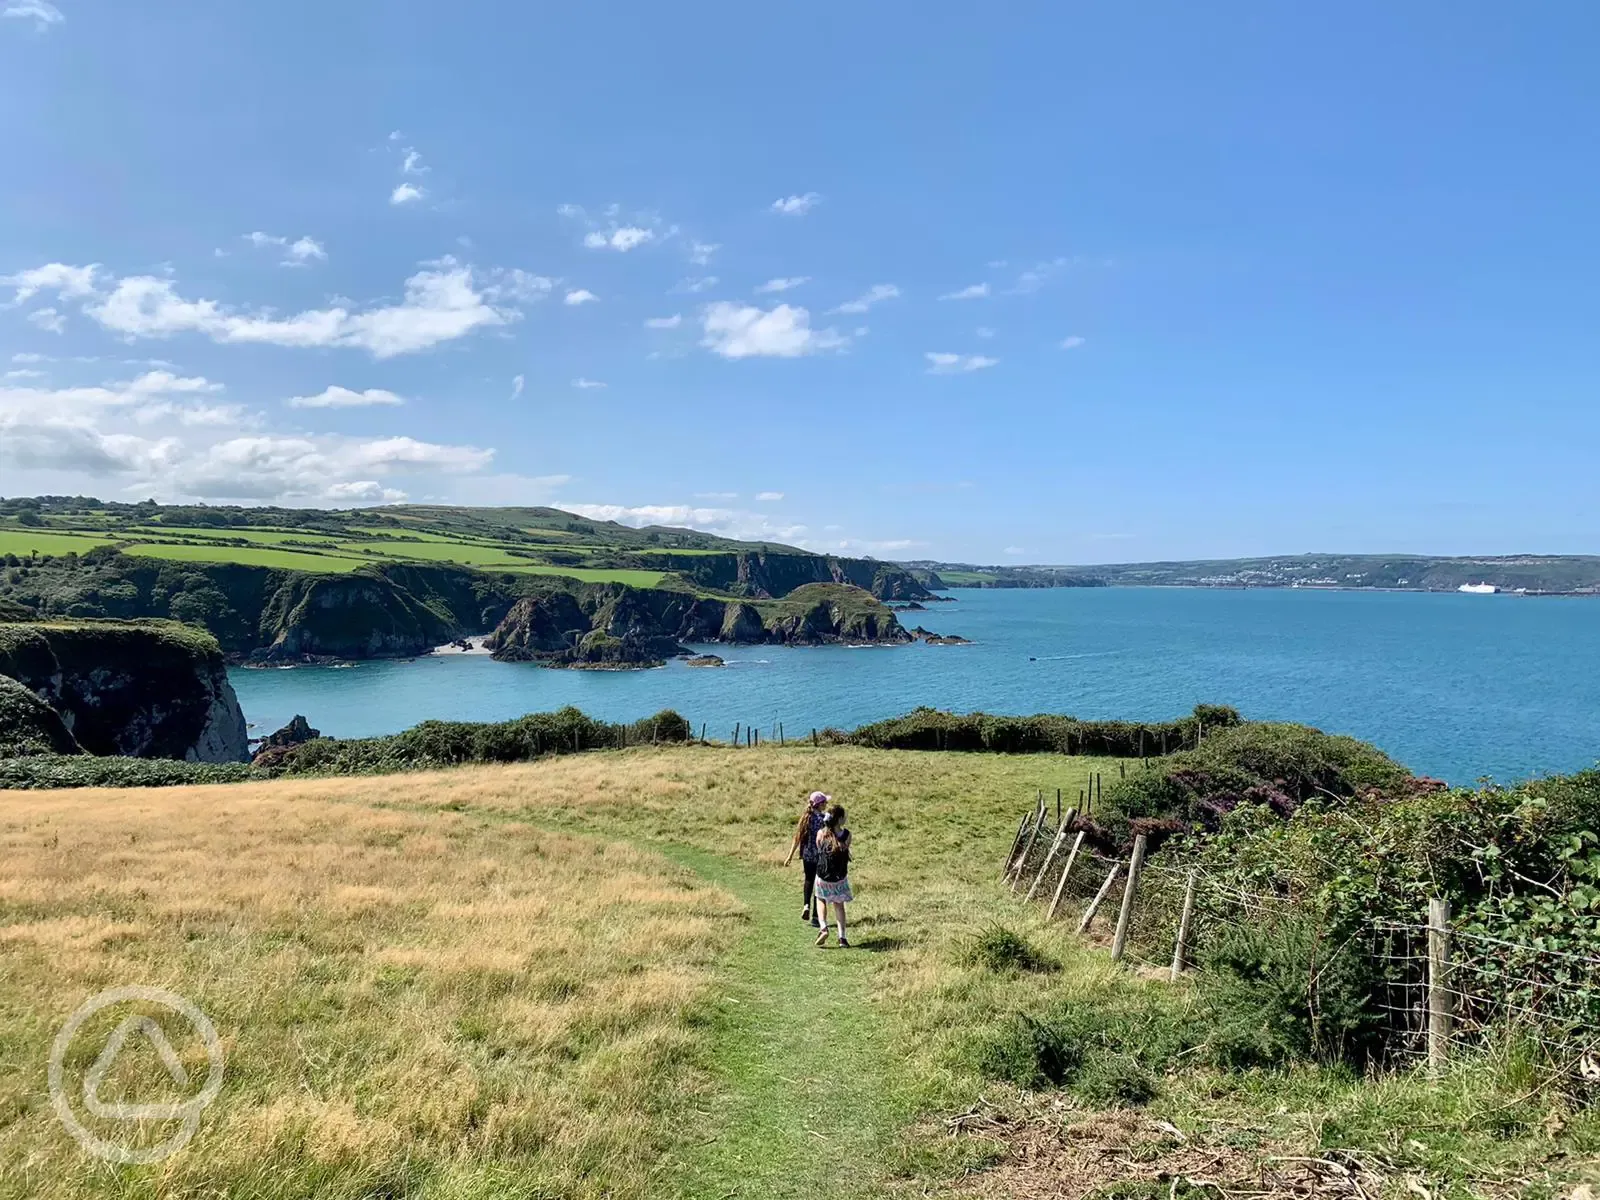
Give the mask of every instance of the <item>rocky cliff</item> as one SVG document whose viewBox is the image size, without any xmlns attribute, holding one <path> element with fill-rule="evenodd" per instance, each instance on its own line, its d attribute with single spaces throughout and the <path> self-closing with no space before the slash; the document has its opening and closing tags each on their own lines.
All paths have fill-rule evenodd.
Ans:
<svg viewBox="0 0 1600 1200">
<path fill-rule="evenodd" d="M 217 642 L 203 631 L 170 622 L 78 621 L 0 624 L 0 675 L 15 681 L 56 714 L 63 729 L 88 753 L 210 762 L 243 761 L 247 756 L 246 726 Z"/>
<path fill-rule="evenodd" d="M 486 642 L 498 660 L 535 661 L 557 666 L 618 665 L 648 666 L 685 652 L 683 643 L 768 643 L 806 645 L 837 643 L 900 643 L 912 640 L 890 609 L 861 589 L 832 583 L 801 586 L 780 601 L 723 599 L 664 589 L 639 589 L 610 584 L 581 591 L 553 590 L 519 599 Z"/>
<path fill-rule="evenodd" d="M 735 595 L 763 599 L 783 597 L 808 584 L 825 583 L 844 584 L 859 588 L 882 600 L 928 599 L 930 592 L 914 575 L 898 566 L 874 560 L 779 552 L 745 552 L 702 554 L 663 554 L 650 559 L 661 562 L 701 587 Z"/>
</svg>

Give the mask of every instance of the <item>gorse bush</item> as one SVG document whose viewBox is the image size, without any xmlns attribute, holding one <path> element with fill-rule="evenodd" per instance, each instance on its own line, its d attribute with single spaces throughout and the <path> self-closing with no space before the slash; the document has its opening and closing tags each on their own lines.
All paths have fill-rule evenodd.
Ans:
<svg viewBox="0 0 1600 1200">
<path fill-rule="evenodd" d="M 374 774 L 466 764 L 528 761 L 545 756 L 644 744 L 682 744 L 692 738 L 687 720 L 669 709 L 632 724 L 612 724 L 591 718 L 569 706 L 553 713 L 530 714 L 510 721 L 494 723 L 428 721 L 396 735 L 361 739 L 318 738 L 270 755 L 261 765 L 192 763 L 179 760 L 46 754 L 0 759 L 0 788 L 113 787 L 170 786 L 292 776 Z"/>
<path fill-rule="evenodd" d="M 1089 721 L 1061 715 L 1003 716 L 982 713 L 958 714 L 922 707 L 907 715 L 865 725 L 851 732 L 829 729 L 827 733 L 830 742 L 882 749 L 1016 753 L 1053 753 L 1131 757 L 1162 754 L 1195 744 L 1198 738 L 1240 724 L 1238 711 L 1224 706 L 1198 705 L 1190 716 L 1167 722 Z"/>
<path fill-rule="evenodd" d="M 427 721 L 399 734 L 383 737 L 343 740 L 320 737 L 286 753 L 276 773 L 288 775 L 359 774 L 475 763 L 501 763 L 527 761 L 547 755 L 652 743 L 681 743 L 690 740 L 689 722 L 669 709 L 633 724 L 612 724 L 596 720 L 569 706 L 553 713 L 530 714 L 507 722 L 491 723 Z"/>
</svg>

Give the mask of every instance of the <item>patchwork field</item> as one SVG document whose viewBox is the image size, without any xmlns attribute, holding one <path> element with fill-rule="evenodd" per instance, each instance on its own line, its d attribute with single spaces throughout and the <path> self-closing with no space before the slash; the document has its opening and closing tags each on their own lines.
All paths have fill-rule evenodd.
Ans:
<svg viewBox="0 0 1600 1200">
<path fill-rule="evenodd" d="M 587 753 L 533 763 L 432 773 L 155 790 L 10 793 L 0 818 L 0 1197 L 730 1197 L 1032 1195 L 1159 1197 L 1185 1193 L 1153 1169 L 1168 1154 L 1229 1181 L 1274 1161 L 1356 1151 L 1393 1163 L 1397 1196 L 1409 1171 L 1442 1196 L 1556 1193 L 1501 1188 L 1500 1180 L 1542 1180 L 1541 1159 L 1600 1145 L 1600 1131 L 1572 1112 L 1545 1129 L 1512 1064 L 1487 1064 L 1440 1087 L 1403 1072 L 1369 1079 L 1322 1067 L 1233 1074 L 1177 1070 L 1136 1102 L 1067 1091 L 1022 1093 L 987 1074 L 982 1047 L 1014 1014 L 1062 1004 L 1102 1026 L 1157 1040 L 1194 1016 L 1194 992 L 1113 967 L 1104 954 L 1005 894 L 995 876 L 1019 814 L 1040 789 L 1074 798 L 1089 772 L 1116 764 L 1069 757 L 690 746 Z M 190 997 L 215 1021 L 227 1051 L 227 1080 L 188 1148 L 161 1165 L 112 1168 L 87 1160 L 57 1122 L 44 1092 L 44 1061 L 56 1029 L 88 994 L 123 983 L 150 983 Z M 820 786 L 848 807 L 857 840 L 851 950 L 817 950 L 799 920 L 799 868 L 781 866 L 802 796 Z M 1006 968 L 976 952 L 1003 928 L 1043 956 L 1038 969 Z M 1055 1149 L 1070 1129 L 1091 1130 L 1068 1177 Z M 96 1050 L 88 1029 L 68 1071 L 85 1072 Z"/>
</svg>

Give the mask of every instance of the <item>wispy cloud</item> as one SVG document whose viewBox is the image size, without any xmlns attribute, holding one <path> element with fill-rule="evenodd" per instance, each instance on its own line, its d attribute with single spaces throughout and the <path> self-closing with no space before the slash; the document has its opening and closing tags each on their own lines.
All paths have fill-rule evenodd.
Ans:
<svg viewBox="0 0 1600 1200">
<path fill-rule="evenodd" d="M 929 364 L 928 374 L 944 375 L 968 373 L 992 367 L 998 364 L 999 359 L 978 355 L 966 355 L 942 352 L 926 352 L 925 357 Z"/>
<path fill-rule="evenodd" d="M 323 392 L 310 396 L 299 396 L 288 399 L 286 403 L 293 408 L 340 408 L 386 406 L 398 406 L 405 403 L 402 397 L 392 392 L 381 389 L 367 389 L 359 392 L 337 386 L 329 386 Z"/>
<path fill-rule="evenodd" d="M 691 241 L 689 260 L 692 264 L 704 266 L 709 263 L 714 253 L 720 248 L 720 244 Z"/>
<path fill-rule="evenodd" d="M 51 264 L 5 279 L 25 298 L 45 287 L 82 302 L 82 312 L 110 332 L 129 341 L 195 332 L 219 343 L 248 343 L 298 347 L 355 347 L 381 358 L 424 350 L 486 326 L 503 325 L 520 317 L 520 311 L 505 304 L 523 292 L 519 272 L 492 271 L 480 277 L 472 268 L 447 257 L 430 263 L 407 279 L 402 302 L 357 312 L 342 304 L 281 317 L 269 312 L 236 311 L 211 299 L 188 300 L 179 293 L 173 278 L 155 276 L 101 277 L 97 268 Z"/>
<path fill-rule="evenodd" d="M 780 491 L 763 491 L 758 493 L 755 497 L 757 501 L 766 502 L 774 502 L 783 500 L 785 494 Z"/>
<path fill-rule="evenodd" d="M 655 240 L 656 234 L 652 229 L 635 226 L 616 226 L 607 231 L 595 230 L 585 235 L 583 242 L 586 247 L 593 249 L 610 249 L 623 253 Z"/>
<path fill-rule="evenodd" d="M 0 10 L 0 18 L 33 19 L 37 32 L 45 32 L 52 26 L 66 20 L 59 8 L 46 0 L 8 0 Z"/>
<path fill-rule="evenodd" d="M 26 318 L 29 322 L 44 331 L 57 334 L 64 333 L 66 324 L 66 316 L 53 307 L 44 307 L 28 314 Z"/>
<path fill-rule="evenodd" d="M 580 306 L 587 303 L 598 302 L 600 298 L 590 290 L 580 288 L 568 291 L 564 298 L 564 304 L 568 306 Z"/>
<path fill-rule="evenodd" d="M 764 283 L 756 286 L 753 290 L 757 294 L 781 293 L 798 287 L 810 281 L 810 277 L 803 276 L 801 277 L 782 277 L 770 279 Z"/>
<path fill-rule="evenodd" d="M 390 194 L 389 203 L 394 206 L 399 206 L 419 201 L 424 197 L 425 193 L 422 189 L 406 181 L 396 186 Z"/>
<path fill-rule="evenodd" d="M 512 380 L 512 388 L 509 400 L 514 401 L 520 397 L 523 393 L 525 385 L 525 376 L 522 374 L 516 374 Z"/>
<path fill-rule="evenodd" d="M 645 319 L 644 326 L 650 329 L 664 330 L 677 328 L 682 322 L 681 313 L 663 317 L 653 317 Z"/>
<path fill-rule="evenodd" d="M 314 261 L 325 261 L 328 256 L 322 244 L 307 235 L 291 241 L 287 236 L 271 235 L 258 230 L 242 237 L 258 249 L 277 248 L 283 251 L 281 265 L 293 267 L 305 266 Z"/>
<path fill-rule="evenodd" d="M 735 500 L 739 497 L 737 492 L 702 492 L 695 494 L 694 498 L 706 500 L 729 501 Z"/>
<path fill-rule="evenodd" d="M 713 275 L 699 277 L 687 278 L 680 281 L 674 288 L 674 292 L 693 294 L 704 293 L 717 285 L 719 281 L 718 277 Z"/>
<path fill-rule="evenodd" d="M 803 216 L 821 202 L 822 196 L 815 192 L 802 193 L 780 198 L 771 204 L 770 211 L 787 216 Z"/>
<path fill-rule="evenodd" d="M 811 328 L 809 312 L 805 308 L 781 304 L 769 310 L 726 302 L 717 302 L 707 306 L 702 315 L 703 346 L 721 357 L 735 359 L 750 357 L 797 357 L 841 347 L 849 340 L 832 329 L 816 330 Z"/>
<path fill-rule="evenodd" d="M 583 390 L 603 389 L 607 386 L 604 382 L 590 379 L 583 377 L 579 377 L 572 380 L 572 387 Z"/>
<path fill-rule="evenodd" d="M 1065 338 L 1060 344 L 1060 348 L 1067 350 L 1071 350 L 1083 346 L 1086 342 L 1085 338 L 1077 335 L 1073 335 Z"/>
<path fill-rule="evenodd" d="M 972 285 L 941 295 L 939 300 L 963 300 L 985 298 L 990 295 L 990 286 L 986 282 Z"/>
<path fill-rule="evenodd" d="M 859 297 L 841 304 L 832 311 L 839 313 L 860 313 L 868 311 L 872 306 L 882 301 L 899 297 L 901 293 L 895 284 L 879 284 L 871 287 Z"/>
<path fill-rule="evenodd" d="M 1039 290 L 1050 278 L 1069 265 L 1074 261 L 1062 255 L 1052 259 L 1042 260 L 1020 273 L 1015 283 L 1010 290 L 1015 294 L 1026 294 Z"/>
<path fill-rule="evenodd" d="M 991 339 L 996 336 L 996 332 L 993 328 L 980 326 L 975 331 L 975 335 L 982 339 Z"/>
</svg>

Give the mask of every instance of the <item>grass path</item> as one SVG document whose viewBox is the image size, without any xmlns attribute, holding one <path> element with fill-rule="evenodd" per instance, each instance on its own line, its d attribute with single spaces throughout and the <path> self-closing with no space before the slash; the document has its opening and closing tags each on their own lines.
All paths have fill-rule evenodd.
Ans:
<svg viewBox="0 0 1600 1200">
<path fill-rule="evenodd" d="M 851 938 L 851 950 L 814 948 L 814 933 L 799 921 L 799 864 L 784 874 L 741 866 L 722 856 L 656 843 L 648 845 L 735 894 L 748 908 L 751 925 L 722 967 L 724 990 L 718 999 L 710 1054 L 718 1085 L 700 1143 L 673 1167 L 675 1194 L 705 1200 L 751 1197 L 848 1196 L 879 1195 L 890 1141 L 908 1116 L 883 1020 L 870 999 L 875 939 L 870 911 Z"/>
</svg>

